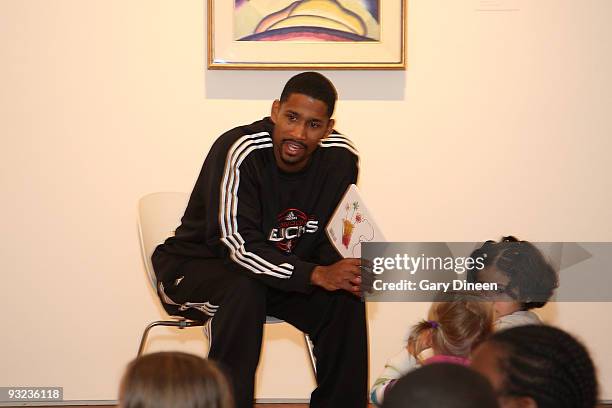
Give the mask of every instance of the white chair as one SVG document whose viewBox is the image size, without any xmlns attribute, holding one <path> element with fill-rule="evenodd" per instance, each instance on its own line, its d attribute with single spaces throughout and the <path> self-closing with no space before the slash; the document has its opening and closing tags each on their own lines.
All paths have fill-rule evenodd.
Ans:
<svg viewBox="0 0 612 408">
<path fill-rule="evenodd" d="M 138 227 L 140 240 L 141 252 L 149 281 L 155 293 L 157 293 L 157 280 L 152 265 L 151 256 L 156 246 L 161 243 L 169 236 L 174 235 L 175 229 L 180 223 L 180 219 L 186 207 L 189 196 L 185 193 L 179 192 L 161 192 L 146 195 L 140 199 L 138 207 Z M 147 325 L 142 336 L 138 352 L 139 357 L 143 352 L 149 332 L 154 326 L 169 326 L 181 329 L 189 327 L 200 327 L 206 324 L 202 321 L 190 320 L 180 316 L 171 316 L 172 320 L 155 321 Z"/>
<path fill-rule="evenodd" d="M 138 225 L 142 255 L 149 281 L 157 294 L 157 280 L 152 266 L 151 257 L 156 246 L 164 241 L 169 236 L 174 235 L 175 229 L 179 224 L 190 196 L 186 193 L 180 192 L 159 192 L 146 195 L 140 199 L 138 209 Z M 209 328 L 206 322 L 186 319 L 180 316 L 171 316 L 172 320 L 155 321 L 149 324 L 144 331 L 138 351 L 138 357 L 143 352 L 150 329 L 157 326 L 170 326 L 182 329 L 189 327 L 196 327 L 205 326 L 204 332 L 209 339 Z M 305 341 L 313 372 L 316 378 L 316 367 L 312 343 L 307 334 L 303 334 Z M 266 324 L 283 322 L 284 321 L 270 316 L 266 316 Z"/>
</svg>

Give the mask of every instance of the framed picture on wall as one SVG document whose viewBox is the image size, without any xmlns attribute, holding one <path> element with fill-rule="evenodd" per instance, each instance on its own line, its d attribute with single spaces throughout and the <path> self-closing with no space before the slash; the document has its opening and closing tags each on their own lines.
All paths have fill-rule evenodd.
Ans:
<svg viewBox="0 0 612 408">
<path fill-rule="evenodd" d="M 405 69 L 406 61 L 405 48 L 406 0 L 208 0 L 208 69 Z"/>
</svg>

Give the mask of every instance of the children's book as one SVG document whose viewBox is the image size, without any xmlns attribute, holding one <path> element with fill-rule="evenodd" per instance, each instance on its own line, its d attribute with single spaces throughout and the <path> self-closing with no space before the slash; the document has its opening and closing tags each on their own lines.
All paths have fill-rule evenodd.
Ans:
<svg viewBox="0 0 612 408">
<path fill-rule="evenodd" d="M 356 185 L 351 184 L 344 195 L 326 227 L 326 232 L 330 240 L 338 252 L 345 258 L 361 258 L 361 243 L 366 242 L 385 242 L 384 237 L 374 220 L 372 215 L 368 210 L 362 197 Z"/>
</svg>

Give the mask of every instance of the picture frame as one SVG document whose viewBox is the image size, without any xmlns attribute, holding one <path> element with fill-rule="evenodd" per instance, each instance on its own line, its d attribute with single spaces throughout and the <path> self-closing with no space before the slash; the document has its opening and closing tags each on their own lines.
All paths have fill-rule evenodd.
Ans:
<svg viewBox="0 0 612 408">
<path fill-rule="evenodd" d="M 208 69 L 292 70 L 297 69 L 373 70 L 401 70 L 406 68 L 406 0 L 223 0 L 207 0 L 208 31 L 207 35 Z"/>
</svg>

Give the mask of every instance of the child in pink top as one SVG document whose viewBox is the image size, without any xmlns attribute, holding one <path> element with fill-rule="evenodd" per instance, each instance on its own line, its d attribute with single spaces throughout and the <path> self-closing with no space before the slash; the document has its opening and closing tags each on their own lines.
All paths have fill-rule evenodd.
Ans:
<svg viewBox="0 0 612 408">
<path fill-rule="evenodd" d="M 412 327 L 406 348 L 398 355 L 391 358 L 387 363 L 384 370 L 375 382 L 371 390 L 370 397 L 373 403 L 381 405 L 387 390 L 403 375 L 419 366 L 442 362 L 468 365 L 471 350 L 490 335 L 493 330 L 494 311 L 491 302 L 475 294 L 467 293 L 451 293 L 452 301 L 442 302 L 434 302 L 430 308 L 427 320 L 423 320 Z M 426 359 L 422 355 L 425 350 L 430 350 L 434 355 Z"/>
<path fill-rule="evenodd" d="M 468 358 L 455 356 L 445 355 L 435 355 L 423 361 L 423 365 L 427 365 L 437 363 L 449 363 L 461 365 L 466 366 L 470 366 L 470 361 Z"/>
</svg>

